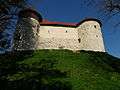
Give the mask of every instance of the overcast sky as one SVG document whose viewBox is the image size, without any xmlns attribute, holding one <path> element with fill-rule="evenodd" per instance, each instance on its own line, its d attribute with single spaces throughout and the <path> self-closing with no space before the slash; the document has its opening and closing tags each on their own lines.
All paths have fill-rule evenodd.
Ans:
<svg viewBox="0 0 120 90">
<path fill-rule="evenodd" d="M 37 0 L 33 0 L 32 4 L 38 11 L 42 16 L 45 19 L 47 19 L 51 21 L 69 22 L 79 22 L 84 19 L 88 17 L 100 19 L 98 20 L 102 20 L 101 21 L 103 25 L 102 26 L 102 30 L 105 46 L 107 52 L 115 56 L 120 57 L 120 32 L 119 28 L 120 28 L 118 25 L 116 28 L 115 23 L 117 23 L 119 21 L 120 21 L 118 16 L 115 16 L 109 19 L 106 18 L 103 12 L 102 14 L 100 9 L 99 11 L 99 5 L 96 6 L 96 3 L 92 3 L 92 6 L 87 5 L 81 1 L 87 1 L 85 0 L 40 0 L 42 1 Z M 100 0 L 96 0 L 98 1 Z"/>
</svg>

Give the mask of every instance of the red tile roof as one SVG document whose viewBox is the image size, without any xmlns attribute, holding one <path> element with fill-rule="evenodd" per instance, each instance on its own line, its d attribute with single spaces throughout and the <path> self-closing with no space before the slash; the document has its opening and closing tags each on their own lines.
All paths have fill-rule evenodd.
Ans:
<svg viewBox="0 0 120 90">
<path fill-rule="evenodd" d="M 50 21 L 49 21 L 45 19 L 44 18 L 42 22 L 39 23 L 42 25 L 57 26 L 67 26 L 76 27 L 77 23 L 72 23 L 62 22 Z"/>
<path fill-rule="evenodd" d="M 86 21 L 92 21 L 90 20 L 97 21 L 100 25 L 101 27 L 102 25 L 102 24 L 98 19 L 88 18 L 86 19 L 85 19 L 77 23 L 73 23 L 61 22 L 54 21 L 50 21 L 46 19 L 43 19 L 42 22 L 39 23 L 43 26 L 58 26 L 71 27 L 78 27 L 78 26 Z"/>
</svg>

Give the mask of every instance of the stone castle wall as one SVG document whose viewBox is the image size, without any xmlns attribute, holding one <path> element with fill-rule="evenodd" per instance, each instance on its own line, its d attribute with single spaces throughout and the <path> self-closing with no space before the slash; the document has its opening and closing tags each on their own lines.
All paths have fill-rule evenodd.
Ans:
<svg viewBox="0 0 120 90">
<path fill-rule="evenodd" d="M 88 50 L 99 51 L 105 51 L 104 46 L 103 37 L 102 36 L 100 24 L 96 21 L 94 21 L 90 20 L 92 21 L 87 21 L 83 23 L 77 28 L 78 32 L 78 37 L 81 41 L 80 42 L 80 48 L 84 50 Z"/>
<path fill-rule="evenodd" d="M 39 38 L 39 43 L 38 48 L 43 49 L 43 48 L 46 49 L 58 49 L 60 48 L 74 50 L 84 50 L 101 51 L 106 51 L 104 50 L 104 46 L 101 30 L 101 28 L 98 22 L 94 21 L 87 21 L 83 23 L 78 27 L 76 28 L 65 27 L 49 26 L 42 26 L 40 27 Z"/>
<path fill-rule="evenodd" d="M 18 24 L 18 26 L 16 30 L 15 37 L 16 37 L 18 33 L 18 31 L 20 35 L 17 36 L 22 37 L 19 40 L 15 39 L 14 44 L 15 44 L 14 48 L 16 49 L 14 50 L 29 50 L 34 49 L 32 50 L 39 49 L 61 49 L 78 50 L 86 50 L 99 51 L 103 51 L 104 53 L 104 45 L 101 30 L 100 26 L 98 22 L 93 20 L 86 21 L 81 24 L 77 27 L 76 28 L 74 27 L 55 26 L 47 26 L 43 25 L 45 26 L 40 25 L 39 27 L 39 22 L 36 20 L 32 18 L 29 18 L 24 20 L 20 20 Z M 25 20 L 27 22 L 27 19 L 30 22 L 28 22 L 29 23 L 24 23 Z M 22 26 L 22 27 L 20 26 L 21 24 Z"/>
<path fill-rule="evenodd" d="M 39 38 L 39 44 L 38 48 L 43 49 L 67 49 L 74 50 L 78 50 L 80 49 L 78 39 L 78 34 L 76 29 L 75 31 L 75 28 L 64 27 L 48 26 L 42 26 L 40 27 Z"/>
</svg>

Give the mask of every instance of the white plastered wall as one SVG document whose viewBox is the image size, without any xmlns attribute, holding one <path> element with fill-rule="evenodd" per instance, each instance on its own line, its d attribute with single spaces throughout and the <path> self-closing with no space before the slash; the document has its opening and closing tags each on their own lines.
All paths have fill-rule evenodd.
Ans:
<svg viewBox="0 0 120 90">
<path fill-rule="evenodd" d="M 39 36 L 39 47 L 37 48 L 44 49 L 68 49 L 73 50 L 77 50 L 81 49 L 79 48 L 78 37 L 78 33 L 76 29 L 75 31 L 75 28 L 64 27 L 52 26 L 42 26 L 40 27 Z"/>
</svg>

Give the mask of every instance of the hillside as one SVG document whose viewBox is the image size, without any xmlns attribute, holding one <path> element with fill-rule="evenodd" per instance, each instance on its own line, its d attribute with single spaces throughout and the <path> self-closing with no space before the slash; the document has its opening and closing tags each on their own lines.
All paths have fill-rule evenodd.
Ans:
<svg viewBox="0 0 120 90">
<path fill-rule="evenodd" d="M 120 59 L 114 57 L 106 53 L 101 52 L 83 51 L 74 52 L 67 50 L 41 50 L 37 51 L 31 51 L 17 52 L 1 55 L 0 56 L 0 90 L 120 90 Z"/>
</svg>

